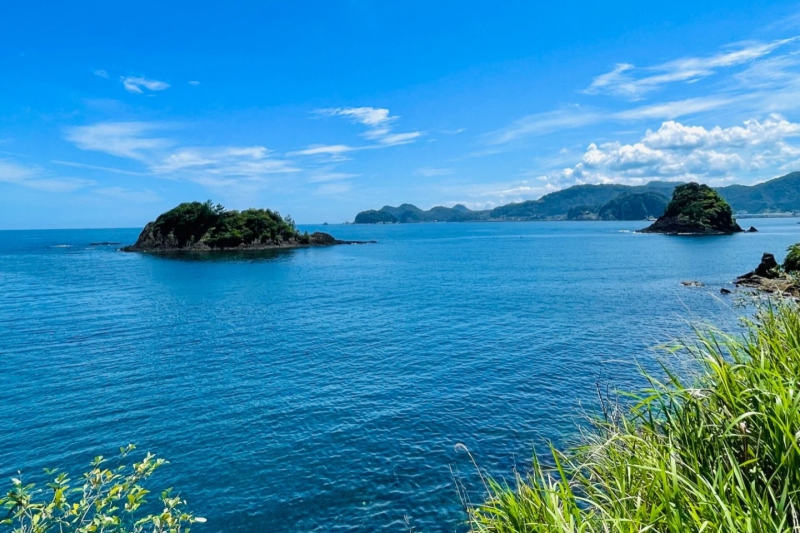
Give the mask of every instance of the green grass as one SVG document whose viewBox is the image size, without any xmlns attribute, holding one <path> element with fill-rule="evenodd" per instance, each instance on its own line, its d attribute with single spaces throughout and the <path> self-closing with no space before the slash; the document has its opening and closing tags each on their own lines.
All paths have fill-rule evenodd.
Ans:
<svg viewBox="0 0 800 533">
<path fill-rule="evenodd" d="M 606 403 L 603 416 L 596 419 L 580 435 L 580 445 L 567 451 L 552 450 L 546 462 L 535 458 L 531 472 L 525 476 L 518 475 L 513 486 L 491 480 L 486 481 L 488 495 L 483 504 L 468 506 L 470 528 L 474 532 L 737 532 L 767 533 L 800 531 L 800 319 L 797 303 L 780 302 L 761 307 L 753 319 L 745 321 L 745 334 L 731 335 L 700 329 L 692 341 L 680 343 L 671 350 L 671 357 L 689 357 L 696 371 L 687 380 L 664 365 L 664 380 L 647 375 L 651 387 L 631 396 L 626 408 Z"/>
</svg>

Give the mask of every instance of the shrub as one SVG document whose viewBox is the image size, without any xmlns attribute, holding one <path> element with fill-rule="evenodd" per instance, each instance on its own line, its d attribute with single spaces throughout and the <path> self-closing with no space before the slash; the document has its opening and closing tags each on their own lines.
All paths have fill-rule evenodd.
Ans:
<svg viewBox="0 0 800 533">
<path fill-rule="evenodd" d="M 617 408 L 605 405 L 604 416 L 592 421 L 590 429 L 582 434 L 580 445 L 566 452 L 552 450 L 553 467 L 546 467 L 535 458 L 532 472 L 524 477 L 518 475 L 514 488 L 492 480 L 487 484 L 488 498 L 483 504 L 468 507 L 471 529 L 476 532 L 708 532 L 796 532 L 800 527 L 800 318 L 796 303 L 783 302 L 759 310 L 755 319 L 746 322 L 746 334 L 737 337 L 712 331 L 698 332 L 696 340 L 674 347 L 695 362 L 699 373 L 689 382 L 667 369 L 665 382 L 648 375 L 651 387 L 634 396 L 631 407 Z"/>
<path fill-rule="evenodd" d="M 792 245 L 787 249 L 787 253 L 788 252 L 783 264 L 784 271 L 789 272 L 800 272 L 800 243 L 796 244 Z"/>
<path fill-rule="evenodd" d="M 20 479 L 12 478 L 12 487 L 5 497 L 0 497 L 0 510 L 4 509 L 8 512 L 0 521 L 0 530 L 16 533 L 44 533 L 48 531 L 63 533 L 93 533 L 97 532 L 122 533 L 188 533 L 190 524 L 206 520 L 194 516 L 183 510 L 185 501 L 167 489 L 160 494 L 160 510 L 149 514 L 144 510 L 156 510 L 157 503 L 145 499 L 150 492 L 145 486 L 152 474 L 167 461 L 148 453 L 141 461 L 127 465 L 123 462 L 135 446 L 121 447 L 117 464 L 111 468 L 102 456 L 95 458 L 89 471 L 82 475 L 81 482 L 75 485 L 66 473 L 47 472 L 53 479 L 44 489 L 37 488 L 35 484 L 24 484 Z"/>
</svg>

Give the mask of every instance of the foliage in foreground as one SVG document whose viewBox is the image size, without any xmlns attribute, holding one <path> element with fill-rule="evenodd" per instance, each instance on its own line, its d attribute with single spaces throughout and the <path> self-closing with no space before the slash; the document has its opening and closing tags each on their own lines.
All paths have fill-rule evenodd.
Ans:
<svg viewBox="0 0 800 533">
<path fill-rule="evenodd" d="M 783 266 L 784 271 L 788 273 L 800 272 L 800 243 L 797 243 L 790 246 L 787 250 L 787 254 L 784 261 Z"/>
<path fill-rule="evenodd" d="M 565 453 L 552 449 L 553 467 L 546 467 L 537 459 L 529 476 L 517 476 L 515 488 L 492 480 L 487 485 L 490 497 L 482 504 L 468 508 L 472 532 L 721 532 L 786 533 L 800 531 L 800 315 L 796 303 L 783 302 L 759 310 L 755 319 L 746 321 L 746 334 L 737 336 L 698 331 L 696 341 L 681 344 L 673 351 L 687 355 L 700 367 L 691 384 L 667 369 L 665 382 L 647 375 L 651 387 L 634 396 L 631 408 L 609 407 L 581 436 L 582 445 Z"/>
<path fill-rule="evenodd" d="M 45 488 L 37 488 L 35 484 L 24 484 L 20 479 L 12 478 L 12 489 L 0 499 L 0 531 L 18 533 L 43 533 L 49 531 L 84 533 L 188 533 L 190 524 L 206 521 L 183 510 L 185 503 L 180 497 L 171 494 L 171 488 L 161 492 L 159 504 L 147 501 L 146 497 L 150 492 L 145 486 L 147 480 L 166 461 L 148 453 L 141 461 L 126 465 L 123 461 L 135 447 L 131 445 L 120 450 L 120 460 L 118 465 L 109 468 L 103 456 L 94 459 L 89 470 L 76 486 L 66 473 L 47 472 L 53 479 Z"/>
</svg>

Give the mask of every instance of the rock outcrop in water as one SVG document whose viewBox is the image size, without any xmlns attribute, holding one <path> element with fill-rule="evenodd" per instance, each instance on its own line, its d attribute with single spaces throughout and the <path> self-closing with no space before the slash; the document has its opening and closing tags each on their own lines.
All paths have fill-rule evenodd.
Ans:
<svg viewBox="0 0 800 533">
<path fill-rule="evenodd" d="M 196 202 L 184 203 L 161 215 L 154 221 L 146 224 L 134 245 L 123 247 L 122 251 L 157 252 L 258 250 L 285 248 L 294 248 L 343 244 L 363 244 L 375 241 L 344 241 L 322 232 L 306 233 L 299 232 L 290 217 L 284 218 L 279 213 L 266 209 L 250 209 L 242 211 L 227 211 L 220 205 L 209 201 L 204 203 Z"/>
<path fill-rule="evenodd" d="M 743 231 L 734 219 L 730 205 L 715 191 L 706 185 L 690 183 L 676 187 L 671 200 L 662 216 L 657 219 L 655 223 L 640 231 L 644 233 L 661 233 L 675 235 L 719 235 L 737 233 Z"/>
<path fill-rule="evenodd" d="M 796 244 L 789 248 L 789 252 L 782 266 L 777 261 L 772 253 L 764 253 L 758 266 L 752 271 L 739 277 L 734 281 L 736 285 L 755 289 L 762 292 L 775 293 L 796 297 L 800 297 L 800 261 L 800 245 Z"/>
</svg>

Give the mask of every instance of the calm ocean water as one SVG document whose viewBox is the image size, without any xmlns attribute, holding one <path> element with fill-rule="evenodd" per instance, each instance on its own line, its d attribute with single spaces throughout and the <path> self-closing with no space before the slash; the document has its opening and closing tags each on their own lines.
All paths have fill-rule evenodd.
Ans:
<svg viewBox="0 0 800 533">
<path fill-rule="evenodd" d="M 735 328 L 738 310 L 718 291 L 737 275 L 754 268 L 765 250 L 782 259 L 787 246 L 800 240 L 797 219 L 753 220 L 761 232 L 728 237 L 680 238 L 629 233 L 644 223 L 508 223 L 314 227 L 347 239 L 377 239 L 379 244 L 300 250 L 280 254 L 171 258 L 121 253 L 110 247 L 89 247 L 92 241 L 134 242 L 139 230 L 0 231 L 0 473 L 3 491 L 18 470 L 32 480 L 47 466 L 79 473 L 97 453 L 108 455 L 131 441 L 172 461 L 155 479 L 180 489 L 193 511 L 209 521 L 192 529 L 199 532 L 406 531 L 405 515 L 415 530 L 441 532 L 458 530 L 463 519 L 450 468 L 462 473 L 475 501 L 481 497 L 468 457 L 454 446 L 465 443 L 482 467 L 501 477 L 527 466 L 533 447 L 570 439 L 579 409 L 596 406 L 596 382 L 622 387 L 638 386 L 636 362 L 652 367 L 657 353 L 649 348 L 688 331 L 687 318 Z M 686 288 L 679 283 L 686 279 L 700 280 L 705 288 Z"/>
</svg>

